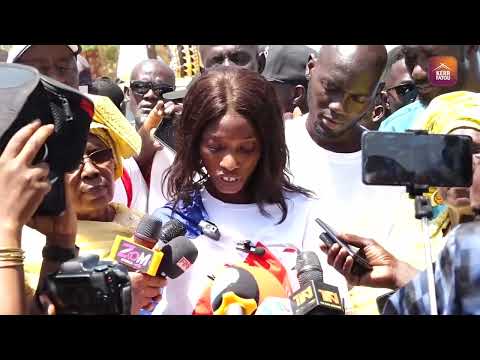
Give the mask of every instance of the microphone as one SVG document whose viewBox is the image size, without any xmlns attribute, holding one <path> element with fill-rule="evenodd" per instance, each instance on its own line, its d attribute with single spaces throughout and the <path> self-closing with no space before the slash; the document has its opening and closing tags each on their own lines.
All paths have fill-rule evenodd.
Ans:
<svg viewBox="0 0 480 360">
<path fill-rule="evenodd" d="M 211 289 L 211 304 L 214 315 L 250 315 L 254 313 L 266 297 L 280 297 L 287 298 L 286 292 L 282 285 L 273 274 L 264 268 L 251 266 L 247 264 L 242 263 L 237 265 L 229 266 L 223 269 L 215 279 Z"/>
<path fill-rule="evenodd" d="M 156 238 L 159 239 L 164 243 L 166 243 L 175 238 L 180 236 L 184 236 L 186 233 L 186 228 L 184 224 L 178 220 L 176 219 L 171 219 L 160 229 L 159 236 Z"/>
<path fill-rule="evenodd" d="M 169 237 L 181 232 L 181 228 L 176 224 L 172 225 L 163 232 L 160 219 L 146 214 L 139 224 L 132 238 L 117 236 L 111 249 L 110 258 L 126 266 L 133 271 L 138 271 L 153 276 L 162 276 L 174 279 L 178 277 L 186 271 L 195 261 L 198 255 L 198 250 L 192 241 L 183 236 L 177 236 L 172 239 Z M 163 241 L 159 239 L 162 237 Z"/>
<path fill-rule="evenodd" d="M 318 257 L 313 251 L 305 251 L 298 254 L 296 263 L 297 277 L 301 288 L 295 292 L 291 297 L 292 310 L 295 315 L 340 315 L 345 314 L 338 289 L 339 288 L 323 283 L 323 271 Z"/>
<path fill-rule="evenodd" d="M 140 221 L 134 233 L 134 238 L 135 242 L 145 247 L 152 249 L 155 245 L 160 237 L 163 225 L 162 220 L 154 216 L 144 215 Z"/>
</svg>

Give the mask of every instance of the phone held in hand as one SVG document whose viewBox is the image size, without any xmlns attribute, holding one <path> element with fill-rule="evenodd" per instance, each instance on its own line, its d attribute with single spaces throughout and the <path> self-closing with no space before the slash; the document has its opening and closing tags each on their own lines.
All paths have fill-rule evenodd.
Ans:
<svg viewBox="0 0 480 360">
<path fill-rule="evenodd" d="M 163 145 L 173 151 L 175 151 L 175 120 L 174 122 L 175 117 L 172 114 L 165 117 L 161 122 L 155 131 L 154 134 L 155 139 L 159 141 Z"/>
<path fill-rule="evenodd" d="M 341 247 L 346 249 L 349 255 L 354 259 L 354 263 L 351 271 L 353 275 L 361 276 L 367 272 L 372 270 L 372 267 L 365 258 L 365 256 L 362 249 L 360 249 L 352 245 L 350 245 L 338 238 L 334 231 L 325 223 L 321 220 L 317 218 L 316 221 L 318 225 L 325 231 L 320 234 L 320 239 L 330 248 L 333 244 L 337 244 Z"/>
</svg>

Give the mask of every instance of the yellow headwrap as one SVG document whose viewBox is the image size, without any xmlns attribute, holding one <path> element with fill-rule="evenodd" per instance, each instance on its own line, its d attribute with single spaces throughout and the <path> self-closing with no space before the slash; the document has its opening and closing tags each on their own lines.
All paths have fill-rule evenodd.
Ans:
<svg viewBox="0 0 480 360">
<path fill-rule="evenodd" d="M 139 154 L 142 143 L 141 138 L 133 127 L 108 97 L 88 94 L 94 104 L 94 113 L 93 120 L 90 127 L 90 133 L 98 137 L 108 146 L 112 148 L 115 162 L 115 180 L 122 176 L 123 170 L 122 160 Z"/>
<path fill-rule="evenodd" d="M 459 128 L 472 128 L 480 131 L 480 94 L 466 91 L 459 91 L 449 93 L 436 97 L 429 105 L 417 122 L 413 128 L 427 130 L 429 134 L 448 134 Z M 435 237 L 440 231 L 444 231 L 449 228 L 450 224 L 449 213 L 445 211 L 433 220 L 435 225 L 431 238 Z M 429 196 L 434 206 L 444 203 L 439 195 L 436 188 L 430 188 Z"/>
<path fill-rule="evenodd" d="M 480 94 L 478 93 L 463 91 L 459 91 L 449 93 L 436 97 L 429 105 L 416 124 L 415 128 L 427 130 L 431 134 L 447 134 L 458 128 L 472 128 L 480 131 Z"/>
</svg>

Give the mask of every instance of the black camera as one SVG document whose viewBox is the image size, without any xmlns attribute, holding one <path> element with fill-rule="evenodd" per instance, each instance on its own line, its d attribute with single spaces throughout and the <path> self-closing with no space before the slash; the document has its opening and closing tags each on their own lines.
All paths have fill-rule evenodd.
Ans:
<svg viewBox="0 0 480 360">
<path fill-rule="evenodd" d="M 38 215 L 58 215 L 65 210 L 65 200 L 63 176 L 65 172 L 69 172 L 75 170 L 82 160 L 94 111 L 94 105 L 87 97 L 75 89 L 40 74 L 35 68 L 17 64 L 0 64 L 0 154 L 4 150 L 10 139 L 19 129 L 37 119 L 41 120 L 42 124 L 54 124 L 54 133 L 49 138 L 33 163 L 45 161 L 49 164 L 50 170 L 49 179 L 52 184 L 52 189 L 47 195 L 37 211 Z"/>
<path fill-rule="evenodd" d="M 94 315 L 129 315 L 131 311 L 131 285 L 128 270 L 124 265 L 109 261 L 100 261 L 96 254 L 83 257 L 77 257 L 62 264 L 57 272 L 49 275 L 47 279 L 44 293 L 46 293 L 55 306 L 57 314 Z"/>
</svg>

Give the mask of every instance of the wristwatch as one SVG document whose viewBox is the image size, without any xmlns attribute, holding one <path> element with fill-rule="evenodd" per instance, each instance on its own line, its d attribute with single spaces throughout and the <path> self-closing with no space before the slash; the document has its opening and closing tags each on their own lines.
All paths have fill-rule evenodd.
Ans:
<svg viewBox="0 0 480 360">
<path fill-rule="evenodd" d="M 78 256 L 79 251 L 79 247 L 75 245 L 75 249 L 69 249 L 51 245 L 47 245 L 42 249 L 42 254 L 43 258 L 49 261 L 65 262 Z"/>
</svg>

